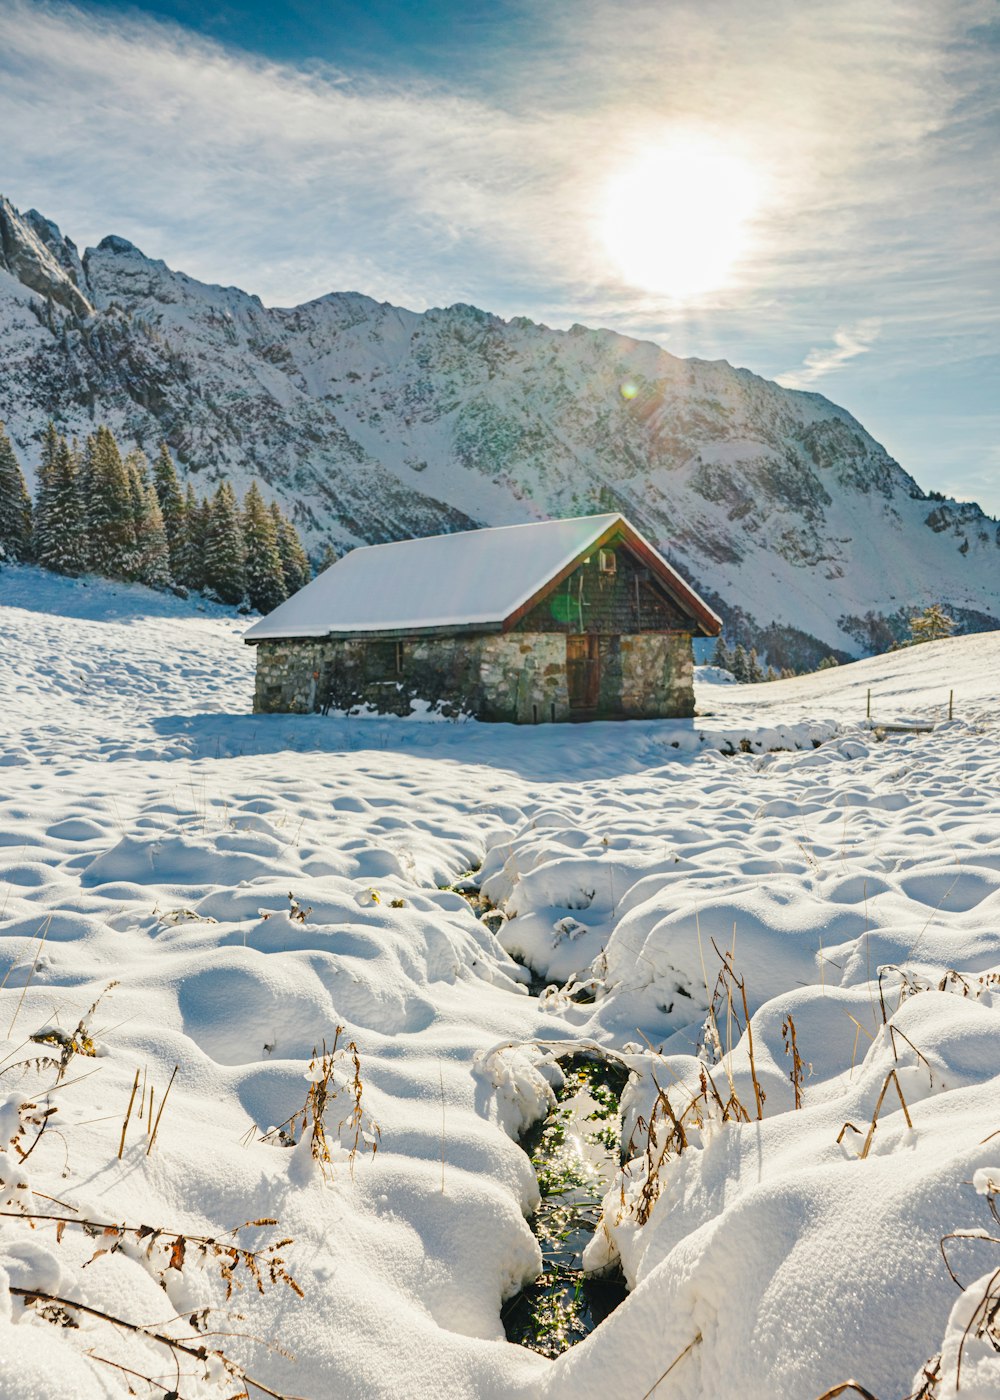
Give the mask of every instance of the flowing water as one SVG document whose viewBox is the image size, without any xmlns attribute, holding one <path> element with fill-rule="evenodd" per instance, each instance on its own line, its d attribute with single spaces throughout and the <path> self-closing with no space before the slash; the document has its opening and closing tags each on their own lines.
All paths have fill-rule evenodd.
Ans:
<svg viewBox="0 0 1000 1400">
<path fill-rule="evenodd" d="M 584 1275 L 581 1256 L 600 1220 L 601 1203 L 619 1167 L 619 1097 L 625 1080 L 621 1070 L 603 1063 L 575 1057 L 561 1064 L 566 1078 L 555 1108 L 521 1140 L 537 1174 L 542 1201 L 530 1222 L 542 1249 L 543 1269 L 538 1279 L 504 1304 L 502 1319 L 508 1339 L 554 1358 L 588 1334 L 624 1299 L 626 1288 L 620 1270 L 602 1277 Z"/>
</svg>

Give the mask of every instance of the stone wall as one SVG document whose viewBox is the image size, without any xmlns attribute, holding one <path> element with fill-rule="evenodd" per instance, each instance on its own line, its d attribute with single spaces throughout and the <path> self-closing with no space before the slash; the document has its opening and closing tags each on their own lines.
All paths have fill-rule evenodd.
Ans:
<svg viewBox="0 0 1000 1400">
<path fill-rule="evenodd" d="M 622 674 L 621 713 L 627 717 L 670 718 L 694 716 L 693 680 L 694 676 L 693 648 L 689 634 L 645 634 L 620 637 Z"/>
<path fill-rule="evenodd" d="M 473 715 L 484 720 L 530 724 L 562 722 L 578 716 L 569 706 L 566 671 L 566 639 L 564 634 L 515 632 L 375 641 L 270 641 L 258 643 L 254 711 L 312 713 L 328 701 L 332 709 L 346 711 L 367 708 L 380 713 L 407 715 L 422 701 L 448 716 Z M 682 717 L 694 714 L 691 637 L 686 633 L 653 633 L 600 637 L 600 698 L 594 718 Z"/>
<path fill-rule="evenodd" d="M 484 719 L 522 723 L 560 722 L 570 717 L 566 679 L 566 644 L 563 635 L 540 633 L 508 633 L 483 637 L 480 644 L 480 667 L 481 701 L 478 713 Z"/>
</svg>

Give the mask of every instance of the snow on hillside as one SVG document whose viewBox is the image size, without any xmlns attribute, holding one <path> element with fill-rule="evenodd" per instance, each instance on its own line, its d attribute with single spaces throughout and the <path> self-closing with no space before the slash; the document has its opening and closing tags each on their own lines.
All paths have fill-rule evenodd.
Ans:
<svg viewBox="0 0 1000 1400">
<path fill-rule="evenodd" d="M 508 322 L 464 304 L 418 314 L 353 293 L 334 294 L 294 309 L 269 308 L 238 288 L 205 286 L 113 236 L 81 256 L 55 226 L 33 211 L 23 216 L 0 196 L 0 412 L 27 466 L 35 466 L 46 421 L 83 436 L 105 421 L 125 443 L 140 442 L 153 451 L 165 437 L 183 466 L 205 485 L 227 474 L 241 493 L 254 478 L 289 511 L 313 546 L 331 538 L 338 548 L 468 528 L 620 510 L 667 555 L 724 616 L 781 666 L 817 659 L 833 648 L 854 656 L 884 649 L 888 628 L 904 633 L 908 614 L 938 600 L 957 610 L 968 629 L 1000 622 L 1000 527 L 973 504 L 931 499 L 846 410 L 813 393 L 788 390 L 723 361 L 681 360 L 653 344 L 579 326 L 562 333 L 519 317 Z"/>
<path fill-rule="evenodd" d="M 999 1182 L 1000 736 L 988 680 L 1000 663 L 1000 637 L 961 638 L 769 687 L 705 686 L 695 722 L 545 728 L 248 714 L 252 660 L 239 620 L 95 583 L 52 580 L 41 599 L 24 571 L 0 573 L 0 1032 L 0 1398 L 14 1400 L 176 1393 L 188 1400 L 236 1394 L 240 1382 L 198 1348 L 218 1349 L 276 1394 L 310 1398 L 486 1397 L 810 1400 L 852 1376 L 882 1400 L 910 1393 L 924 1364 L 945 1346 L 934 1397 L 1000 1396 L 1000 1362 L 988 1339 L 962 1334 L 998 1257 L 990 1240 L 953 1241 L 948 1252 L 966 1292 L 948 1278 L 938 1240 L 952 1230 L 988 1232 L 991 1182 Z M 634 1157 L 609 1194 L 587 1265 L 621 1259 L 631 1295 L 588 1338 L 553 1361 L 504 1340 L 500 1305 L 538 1270 L 538 1247 L 527 1221 L 539 1189 L 515 1135 L 550 1106 L 559 1050 L 582 1042 L 622 1058 L 633 1071 L 621 1105 Z M 334 1067 L 327 1170 L 268 1131 L 301 1109 L 319 1073 L 309 1061 L 340 1024 L 357 1046 L 362 1105 L 355 1122 L 352 1058 Z M 290 1238 L 278 1252 L 304 1296 L 267 1274 L 227 1303 L 217 1255 L 195 1242 L 262 1217 L 279 1221 L 240 1232 L 248 1249 Z M 881 711 L 931 715 L 953 687 L 957 718 L 928 733 L 880 738 L 862 724 L 868 686 Z M 717 1033 L 705 1024 L 720 963 L 715 944 L 744 981 L 753 1021 L 753 1059 L 739 1001 L 715 1000 Z M 784 727 L 804 749 L 725 756 L 700 734 L 772 738 Z M 480 920 L 453 884 L 469 870 L 507 919 Z M 682 1152 L 660 1101 L 655 1145 L 645 1129 L 661 1088 L 685 1131 Z M 553 988 L 534 997 L 511 954 L 527 957 Z M 799 1108 L 785 1048 L 791 1018 L 802 1061 Z M 593 981 L 594 1002 L 573 1000 L 572 979 Z M 188 1340 L 174 1360 L 152 1334 Z M 121 1146 L 136 1071 L 141 1085 Z M 890 1070 L 875 1132 L 864 1144 Z"/>
</svg>

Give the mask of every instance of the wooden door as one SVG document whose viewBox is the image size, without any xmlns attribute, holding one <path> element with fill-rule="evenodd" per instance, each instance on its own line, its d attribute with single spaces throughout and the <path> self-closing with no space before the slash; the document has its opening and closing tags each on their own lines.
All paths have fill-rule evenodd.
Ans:
<svg viewBox="0 0 1000 1400">
<path fill-rule="evenodd" d="M 566 639 L 566 659 L 568 692 L 570 708 L 582 710 L 596 709 L 599 697 L 600 678 L 598 636 L 585 634 L 581 635 L 568 635 Z"/>
</svg>

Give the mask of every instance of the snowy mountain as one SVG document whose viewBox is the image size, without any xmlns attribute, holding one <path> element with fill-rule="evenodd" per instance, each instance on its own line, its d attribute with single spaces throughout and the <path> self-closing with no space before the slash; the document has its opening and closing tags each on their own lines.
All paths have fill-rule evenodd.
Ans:
<svg viewBox="0 0 1000 1400">
<path fill-rule="evenodd" d="M 280 500 L 313 545 L 330 538 L 337 546 L 617 508 L 629 516 L 726 616 L 736 634 L 755 640 L 777 660 L 807 659 L 832 648 L 851 654 L 881 648 L 914 608 L 943 600 L 970 629 L 1000 626 L 1000 527 L 975 505 L 930 498 L 848 412 L 816 394 L 787 390 L 725 361 L 680 360 L 655 345 L 580 325 L 561 333 L 519 317 L 507 322 L 465 304 L 416 314 L 353 293 L 333 294 L 294 309 L 267 308 L 252 294 L 197 282 L 113 236 L 83 254 L 36 210 L 23 215 L 0 197 L 0 413 L 27 467 L 34 466 L 46 420 L 81 436 L 106 421 L 123 441 L 153 447 L 165 437 L 184 469 L 207 483 L 228 475 L 240 489 L 256 477 Z"/>
</svg>

